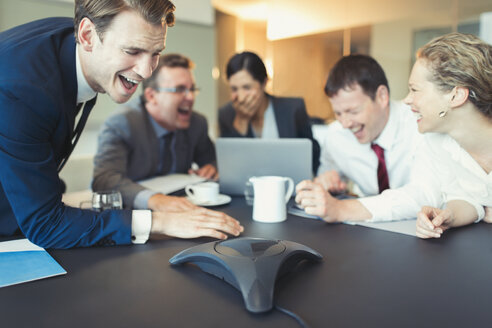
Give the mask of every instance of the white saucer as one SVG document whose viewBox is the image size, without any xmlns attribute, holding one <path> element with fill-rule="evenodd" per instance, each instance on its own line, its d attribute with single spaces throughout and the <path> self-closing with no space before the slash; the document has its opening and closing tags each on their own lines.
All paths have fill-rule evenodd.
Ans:
<svg viewBox="0 0 492 328">
<path fill-rule="evenodd" d="M 203 202 L 195 200 L 190 197 L 187 196 L 186 198 L 191 202 L 196 205 L 201 206 L 217 206 L 227 204 L 231 202 L 231 197 L 227 195 L 223 194 L 219 194 L 217 200 L 214 202 L 209 201 Z"/>
</svg>

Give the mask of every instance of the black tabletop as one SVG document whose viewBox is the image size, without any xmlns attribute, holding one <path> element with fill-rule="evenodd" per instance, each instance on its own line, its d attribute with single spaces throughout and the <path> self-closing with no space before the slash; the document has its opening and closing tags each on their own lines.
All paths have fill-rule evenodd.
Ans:
<svg viewBox="0 0 492 328">
<path fill-rule="evenodd" d="M 251 218 L 252 208 L 246 205 L 243 198 L 234 198 L 231 204 L 216 208 L 240 220 L 245 227 L 244 236 L 291 240 L 313 248 L 324 256 L 322 263 L 304 263 L 293 272 L 278 280 L 275 291 L 275 303 L 298 314 L 312 327 L 471 327 L 490 326 L 492 290 L 492 225 L 481 223 L 449 231 L 440 240 L 421 240 L 414 237 L 357 226 L 324 223 L 320 221 L 291 216 L 284 222 L 272 224 L 254 222 Z M 182 250 L 214 239 L 203 238 L 191 240 L 164 239 L 151 241 L 144 245 L 83 248 L 68 250 L 49 250 L 50 254 L 67 270 L 67 275 L 50 278 L 0 289 L 0 327 L 300 327 L 295 320 L 276 310 L 261 314 L 252 314 L 245 309 L 241 294 L 230 285 L 189 265 L 176 267 L 169 266 L 168 259 Z"/>
</svg>

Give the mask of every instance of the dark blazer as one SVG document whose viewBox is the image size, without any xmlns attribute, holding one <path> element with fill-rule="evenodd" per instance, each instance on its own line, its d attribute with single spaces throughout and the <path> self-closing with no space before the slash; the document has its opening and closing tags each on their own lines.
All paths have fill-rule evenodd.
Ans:
<svg viewBox="0 0 492 328">
<path fill-rule="evenodd" d="M 303 98 L 297 98 L 277 97 L 269 95 L 271 101 L 278 130 L 278 134 L 280 138 L 307 138 L 311 140 L 313 145 L 313 156 L 312 160 L 313 166 L 313 172 L 315 176 L 319 165 L 320 147 L 318 143 L 313 137 L 311 127 Z M 219 125 L 221 137 L 254 137 L 252 126 L 249 124 L 247 135 L 242 135 L 234 128 L 233 123 L 236 113 L 231 102 L 219 109 Z"/>
<path fill-rule="evenodd" d="M 141 180 L 151 178 L 162 174 L 158 171 L 160 150 L 159 146 L 159 140 L 152 125 L 150 115 L 140 103 L 136 108 L 130 108 L 109 118 L 105 123 L 99 135 L 98 144 L 98 150 L 94 163 L 94 175 L 92 186 L 93 190 L 107 190 L 115 189 L 121 192 L 125 206 L 131 208 L 138 193 L 146 188 L 135 182 Z M 189 128 L 175 131 L 175 146 L 176 162 L 175 173 L 187 173 L 194 161 L 200 166 L 207 164 L 215 164 L 215 148 L 208 135 L 208 125 L 205 117 L 193 111 Z"/>
<path fill-rule="evenodd" d="M 0 235 L 6 236 L 21 232 L 34 243 L 47 248 L 65 248 L 98 244 L 131 244 L 131 211 L 106 211 L 100 214 L 90 211 L 65 206 L 61 201 L 62 185 L 57 172 L 58 165 L 71 149 L 71 139 L 77 112 L 76 103 L 77 90 L 74 31 L 73 20 L 68 18 L 49 18 L 22 25 L 0 33 L 0 207 Z"/>
</svg>

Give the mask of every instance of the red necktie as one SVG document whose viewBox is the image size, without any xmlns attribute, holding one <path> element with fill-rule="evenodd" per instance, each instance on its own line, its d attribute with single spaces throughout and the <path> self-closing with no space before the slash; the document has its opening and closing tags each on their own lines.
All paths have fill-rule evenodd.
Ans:
<svg viewBox="0 0 492 328">
<path fill-rule="evenodd" d="M 384 149 L 379 146 L 380 145 L 375 144 L 371 144 L 371 148 L 375 153 L 378 159 L 378 165 L 377 172 L 379 189 L 379 193 L 387 189 L 389 189 L 389 180 L 387 171 L 386 166 L 384 154 Z"/>
</svg>

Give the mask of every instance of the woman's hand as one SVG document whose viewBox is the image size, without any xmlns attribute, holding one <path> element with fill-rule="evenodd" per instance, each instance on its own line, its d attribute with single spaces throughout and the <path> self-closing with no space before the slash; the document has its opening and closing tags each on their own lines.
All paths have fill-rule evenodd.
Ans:
<svg viewBox="0 0 492 328">
<path fill-rule="evenodd" d="M 449 208 L 443 209 L 436 208 L 428 206 L 424 206 L 421 210 L 417 215 L 416 230 L 416 236 L 424 239 L 431 238 L 440 238 L 444 231 L 448 229 L 452 224 L 454 220 L 454 216 L 452 212 Z"/>
<path fill-rule="evenodd" d="M 262 98 L 262 92 L 251 92 L 246 94 L 242 97 L 237 97 L 232 100 L 232 105 L 236 112 L 236 117 L 240 117 L 238 118 L 249 121 L 256 113 L 260 106 Z"/>
</svg>

